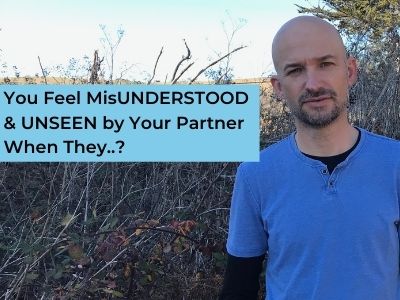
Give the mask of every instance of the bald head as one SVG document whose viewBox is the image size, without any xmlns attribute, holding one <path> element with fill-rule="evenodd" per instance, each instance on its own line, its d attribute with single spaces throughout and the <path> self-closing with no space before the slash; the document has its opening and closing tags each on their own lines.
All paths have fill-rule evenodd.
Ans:
<svg viewBox="0 0 400 300">
<path fill-rule="evenodd" d="M 282 70 L 282 64 L 284 61 L 291 60 L 298 58 L 307 58 L 307 55 L 317 55 L 324 52 L 331 51 L 345 59 L 346 55 L 344 44 L 338 32 L 333 25 L 319 18 L 312 16 L 299 16 L 288 21 L 281 27 L 275 36 L 272 45 L 272 56 L 275 68 L 279 75 Z M 325 55 L 329 53 L 324 53 Z"/>
</svg>

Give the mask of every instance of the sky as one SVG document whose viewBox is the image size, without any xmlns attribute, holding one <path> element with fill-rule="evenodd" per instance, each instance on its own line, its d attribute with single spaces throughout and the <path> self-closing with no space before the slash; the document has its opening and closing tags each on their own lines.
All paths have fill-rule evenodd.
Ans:
<svg viewBox="0 0 400 300">
<path fill-rule="evenodd" d="M 80 0 L 16 0 L 10 1 L 0 0 L 0 77 L 13 75 L 15 65 L 21 76 L 27 75 L 42 74 L 38 60 L 39 55 L 43 66 L 52 75 L 56 75 L 56 65 L 62 65 L 65 71 L 71 59 L 75 59 L 78 64 L 83 64 L 85 55 L 92 60 L 94 50 L 98 49 L 101 57 L 107 55 L 102 43 L 104 35 L 99 25 L 105 25 L 105 30 L 112 41 L 116 41 L 118 28 L 124 30 L 120 44 L 116 49 L 114 61 L 114 78 L 122 76 L 131 80 L 146 80 L 152 74 L 155 62 L 162 46 L 163 53 L 159 61 L 155 79 L 162 81 L 170 78 L 177 63 L 186 52 L 183 38 L 191 50 L 194 64 L 182 79 L 190 78 L 212 61 L 227 53 L 228 45 L 227 36 L 237 29 L 230 44 L 231 49 L 244 45 L 248 47 L 233 54 L 230 64 L 235 78 L 250 78 L 264 76 L 274 73 L 270 49 L 273 36 L 281 25 L 289 19 L 298 15 L 296 4 L 309 7 L 319 3 L 314 0 L 289 0 L 285 1 L 257 0 L 149 0 L 145 1 L 127 0 L 104 1 Z M 104 64 L 106 70 L 111 69 Z"/>
</svg>

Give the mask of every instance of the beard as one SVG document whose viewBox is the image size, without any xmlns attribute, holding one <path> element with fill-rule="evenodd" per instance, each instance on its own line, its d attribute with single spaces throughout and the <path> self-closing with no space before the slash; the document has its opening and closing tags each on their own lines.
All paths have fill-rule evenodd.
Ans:
<svg viewBox="0 0 400 300">
<path fill-rule="evenodd" d="M 315 128 L 323 128 L 327 126 L 337 119 L 340 115 L 347 107 L 347 102 L 343 102 L 343 104 L 338 103 L 337 98 L 337 94 L 334 90 L 321 88 L 317 91 L 306 91 L 302 94 L 300 96 L 296 102 L 296 104 L 288 105 L 291 112 L 294 117 L 304 124 L 310 127 Z M 320 97 L 322 96 L 331 98 L 334 106 L 328 110 L 326 107 L 320 107 L 314 108 L 310 111 L 305 110 L 303 106 L 307 101 L 308 99 L 313 98 Z"/>
</svg>

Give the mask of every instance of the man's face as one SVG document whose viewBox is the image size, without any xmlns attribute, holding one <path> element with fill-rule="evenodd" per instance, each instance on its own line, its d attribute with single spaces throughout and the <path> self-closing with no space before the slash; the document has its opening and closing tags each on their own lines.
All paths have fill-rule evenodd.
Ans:
<svg viewBox="0 0 400 300">
<path fill-rule="evenodd" d="M 334 32 L 327 32 L 325 28 L 319 28 L 314 24 L 308 24 L 286 31 L 279 40 L 274 59 L 278 75 L 271 80 L 276 93 L 287 102 L 289 108 L 297 121 L 307 126 L 317 128 L 325 127 L 338 119 L 347 120 L 348 88 L 356 81 L 356 67 L 354 58 L 346 58 L 344 50 L 339 38 Z"/>
</svg>

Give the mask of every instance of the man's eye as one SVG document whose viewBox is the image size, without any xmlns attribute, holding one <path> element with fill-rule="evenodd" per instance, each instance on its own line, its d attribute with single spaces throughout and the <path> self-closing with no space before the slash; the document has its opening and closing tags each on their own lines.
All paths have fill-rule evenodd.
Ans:
<svg viewBox="0 0 400 300">
<path fill-rule="evenodd" d="M 323 62 L 320 64 L 321 68 L 325 68 L 333 65 L 333 63 L 331 62 Z"/>
<path fill-rule="evenodd" d="M 295 75 L 301 73 L 302 69 L 303 68 L 294 68 L 296 69 L 292 69 L 288 71 L 287 75 Z"/>
</svg>

